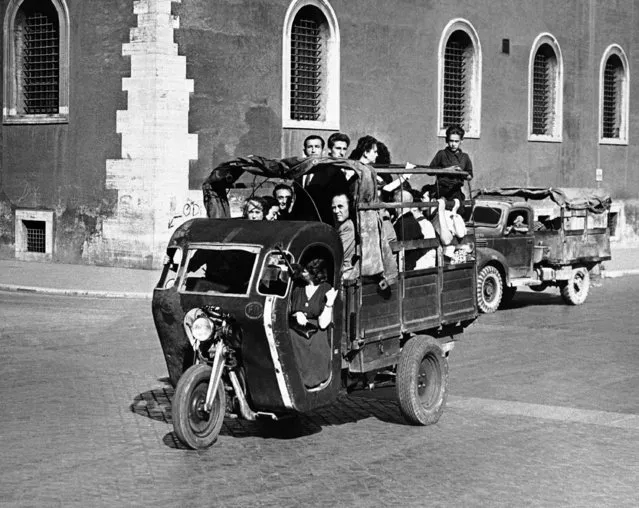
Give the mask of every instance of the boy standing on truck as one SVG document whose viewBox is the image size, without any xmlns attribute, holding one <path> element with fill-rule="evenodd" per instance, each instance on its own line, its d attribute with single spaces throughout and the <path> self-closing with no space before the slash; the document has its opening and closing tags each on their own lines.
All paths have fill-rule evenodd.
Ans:
<svg viewBox="0 0 639 508">
<path fill-rule="evenodd" d="M 443 149 L 438 151 L 430 163 L 430 167 L 436 169 L 458 166 L 461 170 L 469 174 L 468 179 L 471 179 L 473 175 L 473 167 L 469 155 L 461 150 L 461 146 L 465 132 L 461 126 L 457 125 L 452 125 L 447 128 L 446 133 L 446 142 L 447 146 Z M 463 203 L 465 196 L 462 191 L 464 179 L 446 175 L 438 176 L 435 184 L 426 185 L 422 189 L 422 193 L 428 192 L 427 198 L 432 200 L 443 198 L 449 202 L 457 198 L 460 202 L 459 214 L 463 214 Z M 452 209 L 448 204 L 446 209 Z"/>
</svg>

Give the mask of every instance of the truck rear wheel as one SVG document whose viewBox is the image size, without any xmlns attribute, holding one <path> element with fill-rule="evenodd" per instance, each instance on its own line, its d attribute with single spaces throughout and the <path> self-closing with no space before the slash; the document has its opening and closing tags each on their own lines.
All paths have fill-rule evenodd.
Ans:
<svg viewBox="0 0 639 508">
<path fill-rule="evenodd" d="M 411 339 L 403 347 L 397 369 L 397 392 L 401 411 L 406 420 L 415 425 L 428 425 L 436 423 L 439 419 L 445 406 L 447 395 L 448 373 L 448 362 L 440 345 L 434 338 L 417 336 Z"/>
<path fill-rule="evenodd" d="M 589 292 L 590 280 L 589 271 L 584 267 L 580 267 L 572 270 L 572 272 L 569 280 L 560 286 L 562 297 L 567 304 L 574 305 L 579 305 L 585 302 Z"/>
<path fill-rule="evenodd" d="M 501 302 L 504 290 L 503 279 L 498 269 L 490 264 L 481 269 L 477 277 L 477 303 L 479 310 L 485 313 L 490 313 L 494 312 L 498 309 Z"/>
</svg>

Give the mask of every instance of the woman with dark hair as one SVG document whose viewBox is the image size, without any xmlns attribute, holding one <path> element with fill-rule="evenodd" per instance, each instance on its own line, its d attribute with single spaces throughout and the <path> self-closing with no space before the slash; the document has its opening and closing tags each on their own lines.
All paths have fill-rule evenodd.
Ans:
<svg viewBox="0 0 639 508">
<path fill-rule="evenodd" d="M 280 211 L 279 202 L 274 197 L 270 196 L 262 196 L 261 198 L 265 204 L 264 213 L 264 219 L 269 221 L 273 221 L 278 220 Z"/>
<path fill-rule="evenodd" d="M 329 341 L 327 329 L 332 321 L 332 315 L 333 305 L 337 296 L 337 291 L 327 282 L 328 276 L 325 259 L 315 258 L 305 264 L 298 281 L 292 292 L 291 299 L 291 314 L 289 322 L 293 349 L 302 379 L 307 388 L 318 386 L 329 378 L 331 370 L 331 345 Z"/>
<path fill-rule="evenodd" d="M 352 160 L 357 160 L 365 164 L 373 164 L 377 161 L 378 149 L 377 145 L 378 143 L 377 139 L 370 135 L 366 135 L 358 139 L 357 145 L 349 157 Z"/>
<path fill-rule="evenodd" d="M 358 161 L 364 164 L 373 164 L 376 162 L 378 150 L 377 145 L 378 141 L 373 136 L 367 135 L 358 139 L 357 146 L 349 155 L 349 159 Z M 354 193 L 355 183 L 358 177 L 354 170 L 347 169 L 343 169 L 347 184 L 347 188 L 351 197 Z"/>
<path fill-rule="evenodd" d="M 257 197 L 252 197 L 246 200 L 243 211 L 243 218 L 250 220 L 264 220 L 265 216 L 265 202 L 261 198 Z"/>
</svg>

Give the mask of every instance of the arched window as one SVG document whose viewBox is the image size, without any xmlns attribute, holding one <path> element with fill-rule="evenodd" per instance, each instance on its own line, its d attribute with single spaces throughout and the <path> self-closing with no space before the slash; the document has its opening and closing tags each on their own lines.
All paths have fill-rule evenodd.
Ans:
<svg viewBox="0 0 639 508">
<path fill-rule="evenodd" d="M 541 34 L 536 38 L 531 51 L 529 63 L 529 140 L 540 141 L 553 141 L 557 142 L 562 140 L 562 110 L 563 106 L 562 87 L 563 66 L 560 48 L 555 38 L 549 34 Z"/>
<path fill-rule="evenodd" d="M 339 98 L 340 76 L 339 31 L 334 11 L 326 0 L 294 0 L 290 5 L 285 17 L 283 36 L 283 127 L 339 130 Z"/>
<path fill-rule="evenodd" d="M 628 80 L 628 60 L 622 48 L 617 45 L 611 45 L 605 51 L 600 64 L 600 78 L 599 133 L 600 143 L 613 144 L 627 144 L 628 140 L 629 85 Z"/>
<path fill-rule="evenodd" d="M 55 123 L 66 122 L 68 118 L 69 19 L 68 10 L 63 0 L 10 0 L 4 19 L 4 87 L 3 122 L 8 123 Z"/>
<path fill-rule="evenodd" d="M 438 111 L 438 134 L 444 137 L 446 128 L 451 125 L 461 125 L 466 132 L 466 137 L 479 137 L 480 131 L 481 99 L 481 48 L 478 36 L 474 28 L 468 21 L 461 19 L 455 19 L 448 23 L 444 30 L 440 41 L 438 67 L 439 72 L 438 85 L 439 90 Z"/>
</svg>

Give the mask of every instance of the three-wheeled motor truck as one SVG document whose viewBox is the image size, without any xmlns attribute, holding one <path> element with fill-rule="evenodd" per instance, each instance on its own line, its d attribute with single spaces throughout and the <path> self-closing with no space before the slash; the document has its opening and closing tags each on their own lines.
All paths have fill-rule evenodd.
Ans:
<svg viewBox="0 0 639 508">
<path fill-rule="evenodd" d="M 468 246 L 466 258 L 451 263 L 444 260 L 437 240 L 388 241 L 383 219 L 388 210 L 438 206 L 430 203 L 382 203 L 378 200 L 375 170 L 358 162 L 339 159 L 271 160 L 254 157 L 239 159 L 216 168 L 208 180 L 208 189 L 221 191 L 246 170 L 259 176 L 296 181 L 303 175 L 333 165 L 355 172 L 357 178 L 352 193 L 359 244 L 359 276 L 352 280 L 342 281 L 343 245 L 335 228 L 319 221 L 253 221 L 237 218 L 193 219 L 179 226 L 169 241 L 164 269 L 154 292 L 152 310 L 171 381 L 176 387 L 171 409 L 174 428 L 179 439 L 190 448 L 208 448 L 218 437 L 225 414 L 250 420 L 261 418 L 279 420 L 334 402 L 339 394 L 348 390 L 373 387 L 376 381 L 394 379 L 401 411 L 410 424 L 425 425 L 437 422 L 446 403 L 448 376 L 448 357 L 456 336 L 478 316 L 475 300 L 476 272 L 472 230 L 462 241 Z M 339 291 L 334 306 L 332 324 L 327 328 L 327 357 L 301 355 L 293 340 L 304 340 L 290 330 L 291 296 L 296 284 L 293 273 L 311 259 L 321 258 L 328 266 L 328 282 Z M 435 249 L 437 263 L 430 268 L 406 270 L 405 255 L 417 249 Z M 310 362 L 322 371 L 320 383 L 308 386 L 302 373 Z M 433 171 L 416 167 L 410 173 L 446 174 L 447 170 Z M 217 195 L 219 210 L 224 209 L 226 196 Z M 377 172 L 401 173 L 403 169 L 387 168 Z M 305 191 L 298 185 L 296 193 Z"/>
<path fill-rule="evenodd" d="M 536 291 L 542 291 L 549 287 L 558 287 L 565 302 L 574 305 L 583 304 L 589 292 L 591 270 L 603 261 L 611 259 L 608 214 L 611 202 L 610 195 L 597 189 L 567 188 L 493 188 L 480 190 L 476 195 L 476 200 L 471 219 L 475 226 L 477 254 L 477 303 L 480 310 L 489 313 L 510 302 L 519 286 L 527 286 Z"/>
</svg>

